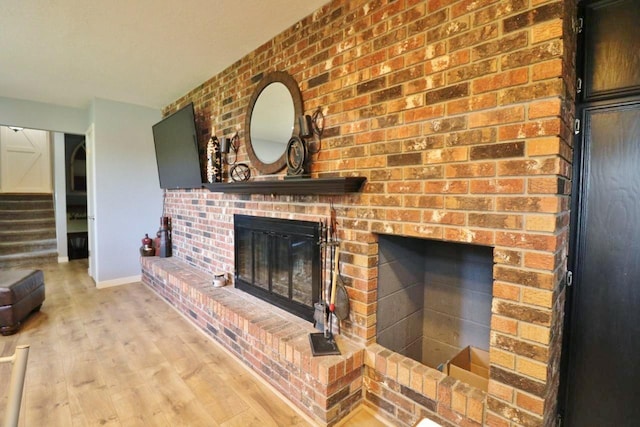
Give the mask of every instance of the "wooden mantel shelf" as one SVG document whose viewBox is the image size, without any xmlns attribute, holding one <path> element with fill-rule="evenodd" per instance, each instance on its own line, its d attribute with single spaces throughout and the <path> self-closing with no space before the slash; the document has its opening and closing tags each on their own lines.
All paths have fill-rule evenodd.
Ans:
<svg viewBox="0 0 640 427">
<path fill-rule="evenodd" d="M 285 179 L 258 181 L 253 181 L 222 183 L 204 183 L 203 186 L 213 192 L 244 194 L 304 195 L 334 195 L 358 192 L 366 179 L 365 177 L 333 177 L 331 178 L 313 178 Z"/>
</svg>

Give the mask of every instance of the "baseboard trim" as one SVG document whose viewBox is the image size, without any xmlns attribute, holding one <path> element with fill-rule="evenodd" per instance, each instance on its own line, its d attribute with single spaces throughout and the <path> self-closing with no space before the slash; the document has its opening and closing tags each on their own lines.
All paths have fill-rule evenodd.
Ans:
<svg viewBox="0 0 640 427">
<path fill-rule="evenodd" d="M 106 288 L 123 285 L 141 281 L 141 275 L 132 276 L 115 279 L 104 281 L 96 282 L 96 288 L 101 289 Z"/>
<path fill-rule="evenodd" d="M 68 263 L 69 261 L 69 257 L 67 256 L 65 257 L 58 257 L 58 263 Z"/>
</svg>

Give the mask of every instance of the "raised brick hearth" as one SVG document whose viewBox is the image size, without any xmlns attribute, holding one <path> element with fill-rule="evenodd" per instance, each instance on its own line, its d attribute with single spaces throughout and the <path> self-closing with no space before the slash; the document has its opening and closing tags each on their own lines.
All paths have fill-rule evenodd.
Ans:
<svg viewBox="0 0 640 427">
<path fill-rule="evenodd" d="M 165 214 L 172 217 L 175 258 L 204 273 L 233 272 L 233 214 L 239 214 L 316 221 L 329 219 L 331 203 L 336 209 L 342 255 L 341 269 L 351 301 L 351 316 L 340 325 L 343 337 L 368 350 L 363 369 L 362 398 L 401 424 L 411 425 L 422 411 L 433 411 L 434 416 L 464 425 L 525 426 L 554 425 L 557 405 L 569 213 L 575 61 L 574 2 L 535 0 L 333 0 L 165 108 L 165 115 L 193 101 L 200 128 L 202 152 L 214 126 L 219 136 L 240 132 L 239 161 L 247 161 L 243 128 L 249 99 L 262 76 L 271 71 L 288 71 L 299 84 L 307 114 L 321 107 L 326 119 L 321 151 L 312 157 L 312 176 L 362 176 L 368 178 L 361 193 L 338 196 L 235 195 L 199 190 L 165 192 Z M 451 381 L 422 366 L 417 367 L 375 344 L 378 276 L 378 236 L 384 234 L 489 246 L 493 251 L 489 386 L 486 394 Z M 266 179 L 254 170 L 253 179 Z M 320 416 L 333 421 L 333 413 Z M 275 370 L 272 383 L 279 382 Z"/>
<path fill-rule="evenodd" d="M 346 414 L 361 401 L 362 375 L 364 354 L 363 349 L 340 339 L 341 356 L 312 357 L 308 338 L 309 332 L 317 332 L 310 323 L 237 289 L 230 287 L 216 288 L 212 286 L 213 277 L 177 260 L 145 257 L 142 261 L 143 281 L 209 335 L 215 339 L 292 401 L 295 405 L 320 422 L 334 422 Z"/>
<path fill-rule="evenodd" d="M 337 337 L 341 356 L 312 357 L 308 333 L 317 332 L 310 323 L 232 287 L 216 288 L 212 286 L 213 277 L 175 258 L 142 257 L 141 262 L 144 282 L 202 330 L 226 348 L 249 367 L 271 384 L 301 410 L 322 425 L 333 425 L 363 401 L 368 404 L 397 415 L 399 421 L 411 426 L 419 418 L 428 417 L 446 426 L 479 425 L 483 418 L 485 393 L 376 344 L 366 346 Z"/>
</svg>

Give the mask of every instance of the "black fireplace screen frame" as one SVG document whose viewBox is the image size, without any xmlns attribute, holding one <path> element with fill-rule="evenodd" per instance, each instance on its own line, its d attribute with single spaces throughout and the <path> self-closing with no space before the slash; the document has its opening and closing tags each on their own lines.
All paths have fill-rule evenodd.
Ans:
<svg viewBox="0 0 640 427">
<path fill-rule="evenodd" d="M 234 214 L 234 275 L 236 287 L 308 321 L 313 321 L 314 309 L 314 303 L 320 300 L 321 262 L 320 244 L 321 238 L 321 224 L 317 222 L 304 221 L 252 216 Z M 294 274 L 293 269 L 294 247 L 302 241 L 311 249 L 311 300 L 309 305 L 293 299 Z M 258 241 L 266 242 L 267 246 L 266 252 L 268 268 L 267 283 L 260 283 L 256 270 L 257 263 L 255 246 Z M 288 277 L 288 297 L 274 291 L 274 276 L 277 266 L 283 262 L 289 266 Z M 243 244 L 251 244 L 250 259 L 243 258 L 241 253 Z M 278 257 L 282 251 L 276 250 L 276 245 L 287 244 L 286 259 L 282 260 Z M 245 270 L 250 270 L 251 274 L 241 274 Z M 241 238 L 242 233 L 249 233 L 249 241 L 246 234 Z M 250 265 L 240 265 L 244 262 Z"/>
</svg>

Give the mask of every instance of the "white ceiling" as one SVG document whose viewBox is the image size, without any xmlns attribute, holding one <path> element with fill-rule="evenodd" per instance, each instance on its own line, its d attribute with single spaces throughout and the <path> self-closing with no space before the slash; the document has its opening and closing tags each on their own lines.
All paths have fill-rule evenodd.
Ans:
<svg viewBox="0 0 640 427">
<path fill-rule="evenodd" d="M 218 73 L 262 44 L 325 4 L 329 0 L 0 0 L 0 97 L 14 98 L 82 108 L 86 108 L 94 97 L 158 108 L 165 106 Z"/>
</svg>

